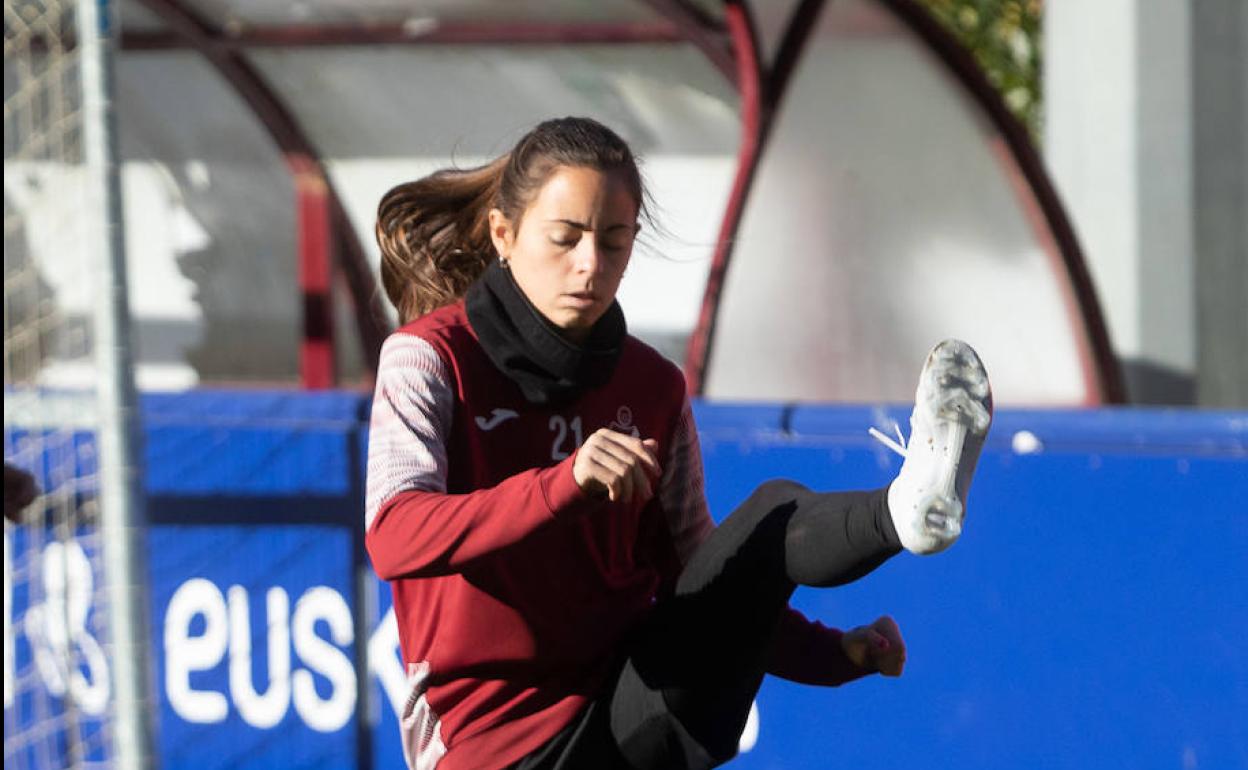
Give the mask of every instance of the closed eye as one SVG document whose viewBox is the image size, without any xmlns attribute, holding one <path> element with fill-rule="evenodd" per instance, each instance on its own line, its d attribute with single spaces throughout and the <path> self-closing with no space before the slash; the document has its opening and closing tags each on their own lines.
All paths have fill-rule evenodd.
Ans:
<svg viewBox="0 0 1248 770">
<path fill-rule="evenodd" d="M 628 249 L 632 244 L 634 240 L 631 233 L 626 236 L 622 237 L 618 234 L 612 234 L 612 237 L 599 241 L 600 248 L 617 251 Z"/>
</svg>

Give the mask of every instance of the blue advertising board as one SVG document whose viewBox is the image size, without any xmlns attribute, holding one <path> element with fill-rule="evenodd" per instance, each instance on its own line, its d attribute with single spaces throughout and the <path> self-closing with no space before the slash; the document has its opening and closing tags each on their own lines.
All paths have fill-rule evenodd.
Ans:
<svg viewBox="0 0 1248 770">
<path fill-rule="evenodd" d="M 4 660 L 5 768 L 41 768 L 107 760 L 107 733 L 111 686 L 106 634 L 102 625 L 103 612 L 94 598 L 104 579 L 99 568 L 99 541 L 89 529 L 77 528 L 71 534 L 51 527 L 11 527 L 6 524 L 4 535 Z"/>
<path fill-rule="evenodd" d="M 827 590 L 799 589 L 793 603 L 810 616 L 844 629 L 890 613 L 909 644 L 906 672 L 899 680 L 873 677 L 832 690 L 766 679 L 736 769 L 843 766 L 953 768 L 1248 767 L 1248 591 L 1248 414 L 1119 409 L 1082 411 L 1000 411 L 970 497 L 965 533 L 955 549 L 932 557 L 898 556 L 853 585 Z M 355 394 L 205 392 L 144 397 L 149 590 L 159 760 L 164 768 L 402 768 L 396 715 L 407 688 L 387 586 L 372 575 L 361 543 L 368 399 Z M 84 530 L 69 546 L 31 528 L 5 526 L 6 735 L 46 719 L 74 686 L 75 704 L 101 704 L 86 729 L 99 732 L 107 719 L 107 677 L 89 648 L 107 649 L 98 602 L 61 600 L 56 617 L 83 617 L 58 631 L 40 619 L 50 601 L 101 583 L 94 534 Z M 898 408 L 697 404 L 711 511 L 720 520 L 761 481 L 784 476 L 821 489 L 873 488 L 891 480 L 901 460 L 865 433 L 906 419 Z M 67 749 L 45 746 L 5 760 L 18 767 L 60 767 Z M 68 593 L 21 566 L 50 560 L 79 576 Z M 57 644 L 77 645 L 78 675 L 34 661 Z M 9 699 L 9 663 L 40 682 Z"/>
<path fill-rule="evenodd" d="M 966 528 L 955 549 L 929 558 L 902 554 L 855 584 L 831 590 L 798 589 L 794 605 L 830 625 L 848 627 L 891 613 L 909 645 L 906 672 L 899 680 L 872 677 L 829 692 L 768 678 L 759 696 L 757 744 L 731 764 L 735 768 L 862 766 L 882 768 L 1127 768 L 1248 767 L 1248 648 L 1242 644 L 1248 629 L 1248 423 L 1244 415 L 1118 410 L 1097 412 L 1003 412 L 997 417 L 968 501 Z M 901 460 L 853 426 L 905 420 L 902 412 L 873 416 L 868 410 L 814 409 L 793 416 L 791 430 L 734 441 L 730 430 L 716 434 L 714 408 L 700 413 L 711 508 L 722 514 L 761 480 L 784 475 L 821 489 L 884 485 L 892 478 Z"/>
</svg>

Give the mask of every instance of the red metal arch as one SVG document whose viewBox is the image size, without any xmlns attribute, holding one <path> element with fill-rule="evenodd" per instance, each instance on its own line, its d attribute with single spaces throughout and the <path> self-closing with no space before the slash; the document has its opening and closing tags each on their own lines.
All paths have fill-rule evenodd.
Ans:
<svg viewBox="0 0 1248 770">
<path fill-rule="evenodd" d="M 1108 331 L 1084 256 L 1064 208 L 1024 125 L 1008 110 L 996 88 L 992 86 L 970 52 L 947 32 L 928 12 L 912 0 L 883 0 L 884 4 L 928 45 L 966 86 L 1006 141 L 1010 155 L 1023 175 L 1040 208 L 1039 215 L 1051 231 L 1069 281 L 1067 300 L 1068 312 L 1081 324 L 1085 334 L 1078 341 L 1083 359 L 1088 391 L 1096 403 L 1120 404 L 1126 401 L 1125 379 L 1112 347 Z"/>
<path fill-rule="evenodd" d="M 688 41 L 698 47 L 731 82 L 734 78 L 734 49 L 721 27 L 685 0 L 640 0 L 658 11 L 667 22 L 639 24 L 448 24 L 418 35 L 395 25 L 371 28 L 334 26 L 257 28 L 229 34 L 216 30 L 177 0 L 138 0 L 168 26 L 168 31 L 122 33 L 122 47 L 127 50 L 152 50 L 187 47 L 201 53 L 252 110 L 280 149 L 295 182 L 299 249 L 299 277 L 303 298 L 303 337 L 300 354 L 300 377 L 304 388 L 322 388 L 334 385 L 334 353 L 330 291 L 331 265 L 335 251 L 352 298 L 366 366 L 375 375 L 382 341 L 388 332 L 374 277 L 319 155 L 288 108 L 241 53 L 248 47 L 299 45 L 442 44 L 566 44 L 643 43 Z"/>
<path fill-rule="evenodd" d="M 1124 403 L 1125 386 L 1081 249 L 1063 208 L 1024 127 L 1010 113 L 969 52 L 913 0 L 880 0 L 885 7 L 923 39 L 967 88 L 1008 143 L 1008 151 L 1041 209 L 1034 213 L 1052 233 L 1068 280 L 1067 308 L 1084 332 L 1078 341 L 1092 403 Z M 733 245 L 744 210 L 744 204 L 777 111 L 802 52 L 827 0 L 803 0 L 792 14 L 774 63 L 769 69 L 760 62 L 756 28 L 744 0 L 725 0 L 733 45 L 737 55 L 743 131 L 737 171 L 708 278 L 698 322 L 688 345 L 685 369 L 691 394 L 703 393 L 705 374 L 713 351 L 714 331 L 725 277 L 731 261 Z"/>
<path fill-rule="evenodd" d="M 335 255 L 353 302 L 356 320 L 369 372 L 375 373 L 382 341 L 387 333 L 376 284 L 361 247 L 315 147 L 307 138 L 295 118 L 255 69 L 235 49 L 221 43 L 222 37 L 177 0 L 139 0 L 145 8 L 158 16 L 174 35 L 205 57 L 251 109 L 277 145 L 295 182 L 299 252 L 299 278 L 303 299 L 303 339 L 300 351 L 300 376 L 304 388 L 326 388 L 335 385 L 334 349 L 332 332 L 331 267 Z"/>
<path fill-rule="evenodd" d="M 214 37 L 214 45 L 231 49 L 283 47 L 401 45 L 501 45 L 683 43 L 687 41 L 676 23 L 666 20 L 658 22 L 632 23 L 549 23 L 529 22 L 513 24 L 444 23 L 425 31 L 414 32 L 400 24 L 373 25 L 364 27 L 337 25 L 309 26 L 265 26 L 249 27 Z M 161 31 L 122 32 L 122 48 L 128 50 L 159 50 L 187 47 L 183 36 Z"/>
<path fill-rule="evenodd" d="M 770 65 L 762 61 L 756 22 L 746 0 L 725 0 L 725 14 L 737 63 L 737 79 L 742 127 L 737 169 L 714 252 L 697 324 L 690 338 L 686 353 L 685 373 L 690 393 L 702 394 L 706 367 L 709 362 L 720 300 L 736 235 L 752 183 L 776 114 L 794 69 L 825 0 L 803 0 L 792 13 L 774 60 Z"/>
<path fill-rule="evenodd" d="M 374 374 L 386 327 L 373 275 L 317 152 L 285 105 L 242 55 L 242 49 L 255 46 L 484 43 L 493 44 L 552 44 L 688 42 L 698 48 L 738 90 L 742 130 L 737 171 L 724 215 L 698 321 L 688 347 L 686 369 L 691 392 L 700 393 L 712 348 L 718 305 L 747 196 L 776 113 L 798 61 L 826 0 L 803 0 L 792 13 L 774 63 L 761 61 L 757 27 L 746 0 L 724 0 L 724 21 L 715 20 L 687 0 L 641 0 L 667 21 L 641 24 L 448 24 L 416 36 L 398 26 L 359 28 L 337 26 L 256 28 L 229 34 L 216 31 L 176 0 L 139 0 L 166 23 L 171 33 L 123 33 L 123 46 L 134 51 L 185 45 L 203 54 L 250 107 L 278 145 L 295 180 L 300 244 L 300 284 L 304 294 L 304 340 L 301 351 L 301 376 L 305 387 L 326 387 L 333 383 L 333 346 L 329 294 L 331 253 L 336 245 L 339 266 L 350 290 L 367 365 Z M 881 0 L 893 13 L 919 35 L 966 86 L 1007 141 L 1009 151 L 1038 202 L 1041 216 L 1055 237 L 1070 284 L 1070 310 L 1078 317 L 1086 334 L 1085 369 L 1090 372 L 1089 390 L 1100 400 L 1117 403 L 1124 398 L 1122 380 L 1083 257 L 1068 220 L 1024 128 L 1010 114 L 967 51 L 912 0 Z"/>
</svg>

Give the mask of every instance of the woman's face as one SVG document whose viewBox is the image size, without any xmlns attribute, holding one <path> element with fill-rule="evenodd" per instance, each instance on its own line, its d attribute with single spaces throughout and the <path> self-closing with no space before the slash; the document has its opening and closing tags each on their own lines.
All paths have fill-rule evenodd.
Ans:
<svg viewBox="0 0 1248 770">
<path fill-rule="evenodd" d="M 612 303 L 629 260 L 637 230 L 638 203 L 630 190 L 626 176 L 620 172 L 604 172 L 582 167 L 559 167 L 549 178 L 522 215 L 518 231 L 497 208 L 490 212 L 490 235 L 500 256 L 506 259 L 515 280 L 530 302 L 571 340 L 581 342 Z"/>
</svg>

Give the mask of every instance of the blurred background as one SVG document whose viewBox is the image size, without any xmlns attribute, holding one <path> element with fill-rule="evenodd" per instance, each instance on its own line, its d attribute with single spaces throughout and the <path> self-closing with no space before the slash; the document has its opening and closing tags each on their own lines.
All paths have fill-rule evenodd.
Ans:
<svg viewBox="0 0 1248 770">
<path fill-rule="evenodd" d="M 439 168 L 487 163 L 546 117 L 587 114 L 615 128 L 640 154 L 655 213 L 619 292 L 631 331 L 683 366 L 696 405 L 713 514 L 720 519 L 761 480 L 782 475 L 827 488 L 884 485 L 900 463 L 865 433 L 905 423 L 916 372 L 932 343 L 953 335 L 972 342 L 989 366 L 998 408 L 963 546 L 931 561 L 899 558 L 857 586 L 797 597 L 807 613 L 844 628 L 892 611 L 914 650 L 901 682 L 859 682 L 832 693 L 767 681 L 733 767 L 821 767 L 857 761 L 880 767 L 1248 767 L 1248 591 L 1248 77 L 1248 6 L 1240 0 L 418 0 L 247 2 L 240 0 L 5 1 L 4 339 L 5 463 L 33 474 L 42 494 L 5 526 L 5 767 L 402 767 L 395 713 L 407 695 L 387 587 L 374 579 L 361 547 L 362 461 L 377 351 L 396 320 L 379 288 L 374 210 L 386 190 Z"/>
</svg>

